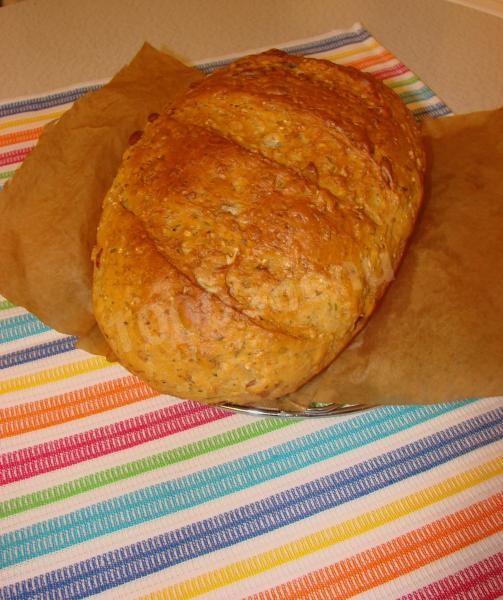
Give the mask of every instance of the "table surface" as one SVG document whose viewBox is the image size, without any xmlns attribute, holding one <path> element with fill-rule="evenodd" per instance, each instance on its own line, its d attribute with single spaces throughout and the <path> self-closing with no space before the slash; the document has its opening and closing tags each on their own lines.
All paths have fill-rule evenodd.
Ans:
<svg viewBox="0 0 503 600">
<path fill-rule="evenodd" d="M 169 50 L 188 61 L 275 44 L 325 33 L 332 29 L 348 27 L 360 20 L 380 42 L 397 56 L 424 81 L 457 113 L 495 108 L 503 103 L 503 19 L 443 0 L 258 0 L 186 0 L 182 2 L 159 0 L 29 0 L 21 3 L 0 9 L 0 52 L 4 65 L 4 75 L 0 84 L 0 100 L 17 96 L 37 93 L 81 82 L 110 76 L 131 58 L 145 40 Z"/>
</svg>

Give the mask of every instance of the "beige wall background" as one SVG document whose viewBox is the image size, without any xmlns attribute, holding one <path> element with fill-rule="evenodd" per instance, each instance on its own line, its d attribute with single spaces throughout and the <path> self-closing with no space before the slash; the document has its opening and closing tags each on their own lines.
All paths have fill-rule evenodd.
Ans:
<svg viewBox="0 0 503 600">
<path fill-rule="evenodd" d="M 447 0 L 453 2 L 479 10 L 496 16 L 503 17 L 503 0 Z"/>
<path fill-rule="evenodd" d="M 503 104 L 503 19 L 496 16 L 493 9 L 501 0 L 485 0 L 486 8 L 480 11 L 466 5 L 478 0 L 259 0 L 27 0 L 0 9 L 0 53 L 3 63 L 3 75 L 0 81 L 0 100 L 45 91 L 72 84 L 110 76 L 131 58 L 145 40 L 169 50 L 186 61 L 276 44 L 294 39 L 321 34 L 333 29 L 350 27 L 356 20 L 362 22 L 380 42 L 392 51 L 424 80 L 458 113 L 493 108 Z"/>
</svg>

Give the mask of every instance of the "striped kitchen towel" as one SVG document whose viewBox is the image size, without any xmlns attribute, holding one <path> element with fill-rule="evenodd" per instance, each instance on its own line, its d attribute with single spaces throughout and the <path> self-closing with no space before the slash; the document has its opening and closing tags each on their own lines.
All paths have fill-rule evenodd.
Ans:
<svg viewBox="0 0 503 600">
<path fill-rule="evenodd" d="M 100 593 L 109 598 L 255 598 L 259 599 L 364 597 L 371 598 L 496 598 L 503 593 L 503 558 L 501 536 L 503 525 L 503 398 L 467 399 L 444 405 L 379 407 L 360 414 L 322 420 L 254 418 L 160 395 L 119 366 L 75 349 L 75 339 L 49 329 L 26 311 L 0 298 L 0 411 L 1 445 L 0 472 L 0 598 L 81 598 Z M 289 51 L 322 57 L 369 71 L 395 90 L 418 118 L 451 114 L 447 106 L 359 24 L 350 29 L 283 46 Z M 96 82 L 0 104 L 0 181 L 6 181 L 34 145 L 43 125 L 61 115 L 80 95 L 104 83 Z M 207 72 L 233 58 L 225 57 L 198 65 Z"/>
</svg>

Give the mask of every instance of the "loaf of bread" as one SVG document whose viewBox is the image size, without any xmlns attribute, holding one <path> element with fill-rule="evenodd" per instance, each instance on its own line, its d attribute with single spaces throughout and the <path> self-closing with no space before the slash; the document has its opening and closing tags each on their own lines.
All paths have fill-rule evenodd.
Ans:
<svg viewBox="0 0 503 600">
<path fill-rule="evenodd" d="M 97 322 L 120 362 L 156 389 L 180 397 L 210 402 L 226 401 L 245 404 L 277 398 L 298 388 L 327 366 L 365 324 L 395 273 L 420 208 L 425 158 L 418 127 L 399 97 L 369 75 L 325 61 L 291 56 L 278 50 L 244 58 L 204 79 L 160 115 L 153 115 L 138 140 L 128 149 L 114 183 L 105 199 L 94 256 L 93 302 Z"/>
</svg>

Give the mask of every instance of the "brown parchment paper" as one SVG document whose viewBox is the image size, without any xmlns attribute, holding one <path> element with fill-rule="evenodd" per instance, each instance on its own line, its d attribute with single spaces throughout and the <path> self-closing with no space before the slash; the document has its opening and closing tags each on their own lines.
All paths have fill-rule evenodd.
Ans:
<svg viewBox="0 0 503 600">
<path fill-rule="evenodd" d="M 0 255 L 0 293 L 16 304 L 26 308 L 54 329 L 80 337 L 80 347 L 107 355 L 109 350 L 97 327 L 92 311 L 91 293 L 92 275 L 91 251 L 94 246 L 103 197 L 113 181 L 130 135 L 143 127 L 149 114 L 160 111 L 165 104 L 202 77 L 200 73 L 146 43 L 129 65 L 124 68 L 104 87 L 83 97 L 55 123 L 45 127 L 36 147 L 0 194 L 0 237 L 2 248 Z"/>
<path fill-rule="evenodd" d="M 430 121 L 425 127 L 430 163 L 425 205 L 397 277 L 366 328 L 323 374 L 273 405 L 290 409 L 308 406 L 314 402 L 331 402 L 384 404 L 433 403 L 503 393 L 503 110 Z M 146 44 L 129 66 L 125 67 L 108 85 L 78 101 L 58 122 L 46 128 L 37 146 L 0 195 L 0 238 L 4 247 L 0 257 L 0 293 L 16 304 L 24 306 L 53 328 L 79 337 L 79 346 L 96 353 L 110 353 L 94 321 L 91 304 L 92 267 L 90 259 L 103 198 L 114 177 L 130 133 L 142 127 L 149 114 L 157 111 L 201 77 L 200 73 Z"/>
</svg>

